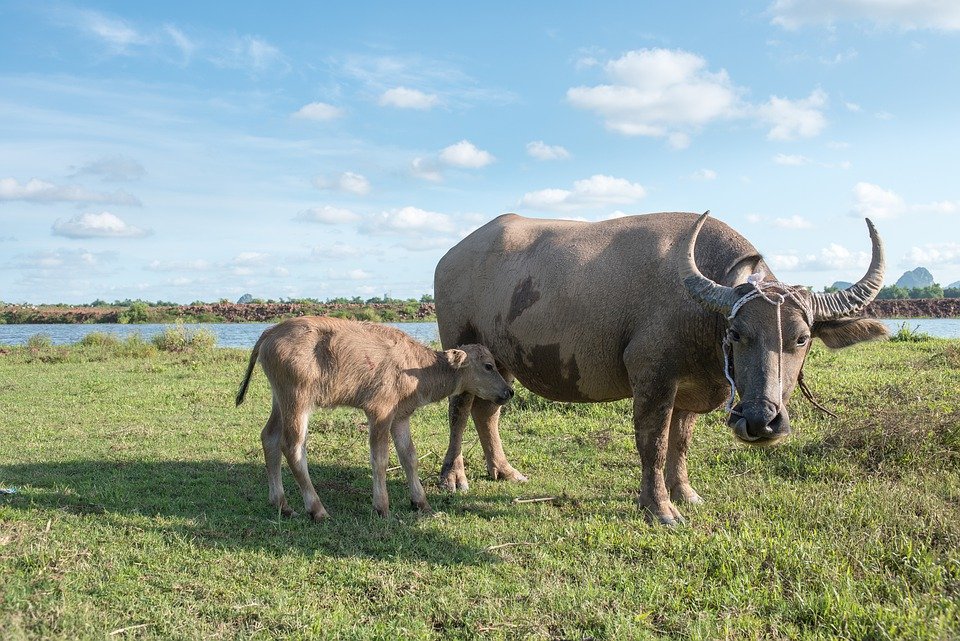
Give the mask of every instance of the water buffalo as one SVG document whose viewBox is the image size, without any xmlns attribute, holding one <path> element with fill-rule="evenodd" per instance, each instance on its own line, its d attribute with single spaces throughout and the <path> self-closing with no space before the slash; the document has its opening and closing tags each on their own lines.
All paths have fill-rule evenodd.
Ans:
<svg viewBox="0 0 960 641">
<path fill-rule="evenodd" d="M 866 220 L 872 242 L 872 261 L 866 275 L 849 289 L 825 295 L 779 283 L 757 250 L 735 230 L 705 214 L 657 213 L 593 223 L 525 218 L 514 214 L 501 215 L 467 236 L 441 259 L 435 271 L 435 297 L 440 336 L 444 346 L 475 342 L 489 346 L 505 379 L 518 378 L 530 391 L 555 401 L 601 402 L 633 397 L 635 439 L 643 467 L 639 503 L 649 519 L 670 525 L 682 519 L 672 501 L 702 502 L 688 481 L 686 456 L 696 416 L 716 409 L 730 396 L 733 379 L 741 402 L 730 408 L 729 424 L 738 439 L 756 445 L 772 444 L 790 433 L 787 404 L 814 336 L 833 349 L 888 335 L 880 321 L 850 317 L 868 303 L 882 287 L 884 264 L 882 244 L 871 221 Z M 488 475 L 496 479 L 527 480 L 505 458 L 498 431 L 499 405 L 462 393 L 449 399 L 450 442 L 441 471 L 440 484 L 450 490 L 468 488 L 460 446 L 468 414 L 472 414 L 485 455 Z"/>
<path fill-rule="evenodd" d="M 407 480 L 413 506 L 422 511 L 430 511 L 417 471 L 417 459 L 409 428 L 410 415 L 419 407 L 454 394 L 466 393 L 494 404 L 502 404 L 514 395 L 511 387 L 496 370 L 491 353 L 483 345 L 467 345 L 440 353 L 424 346 L 400 330 L 386 326 L 324 317 L 301 317 L 285 321 L 264 331 L 252 350 L 245 376 L 235 399 L 238 406 L 243 402 L 255 364 L 259 361 L 269 381 L 273 400 L 272 410 L 261 436 L 268 476 L 269 502 L 286 515 L 294 515 L 285 498 L 280 472 L 281 449 L 299 485 L 307 511 L 315 521 L 328 516 L 311 481 L 306 460 L 306 439 L 310 414 L 318 407 L 350 406 L 364 410 L 369 422 L 370 455 L 373 474 L 373 502 L 376 512 L 386 517 L 390 506 L 385 483 L 391 434 Z"/>
</svg>

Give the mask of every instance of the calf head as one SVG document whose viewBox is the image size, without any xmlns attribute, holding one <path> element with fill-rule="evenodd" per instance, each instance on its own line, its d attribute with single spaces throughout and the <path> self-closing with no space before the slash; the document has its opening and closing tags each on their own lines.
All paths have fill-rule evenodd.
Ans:
<svg viewBox="0 0 960 641">
<path fill-rule="evenodd" d="M 885 337 L 888 333 L 884 325 L 876 320 L 846 317 L 856 313 L 874 298 L 882 286 L 884 267 L 882 244 L 871 221 L 867 221 L 873 245 L 873 258 L 867 274 L 858 282 L 845 290 L 829 294 L 810 293 L 805 288 L 788 286 L 773 280 L 763 280 L 763 276 L 734 288 L 721 285 L 700 274 L 693 257 L 697 235 L 706 218 L 704 213 L 694 227 L 689 240 L 687 262 L 682 278 L 688 291 L 703 307 L 727 316 L 728 327 L 723 342 L 725 374 L 732 380 L 741 402 L 730 408 L 728 423 L 739 440 L 757 445 L 771 445 L 791 433 L 786 403 L 796 385 L 813 337 L 819 337 L 831 348 L 845 347 L 862 341 Z"/>
<path fill-rule="evenodd" d="M 462 392 L 466 392 L 501 405 L 507 402 L 515 395 L 511 386 L 503 377 L 498 370 L 493 355 L 485 346 L 477 344 L 469 344 L 445 352 L 449 363 L 457 372 L 460 377 L 460 388 Z"/>
</svg>

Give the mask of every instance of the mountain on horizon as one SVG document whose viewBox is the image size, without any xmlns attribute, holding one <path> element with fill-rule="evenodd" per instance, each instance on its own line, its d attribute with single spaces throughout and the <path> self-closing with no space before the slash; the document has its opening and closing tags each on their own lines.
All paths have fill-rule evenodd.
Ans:
<svg viewBox="0 0 960 641">
<path fill-rule="evenodd" d="M 906 272 L 896 281 L 896 286 L 908 289 L 927 287 L 934 284 L 934 279 L 931 273 L 925 267 L 918 267 L 912 270 Z"/>
</svg>

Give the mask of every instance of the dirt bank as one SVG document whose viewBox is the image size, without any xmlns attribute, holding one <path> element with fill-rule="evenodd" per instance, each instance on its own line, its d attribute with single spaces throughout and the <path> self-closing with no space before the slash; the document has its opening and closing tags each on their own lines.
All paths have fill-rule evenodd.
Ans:
<svg viewBox="0 0 960 641">
<path fill-rule="evenodd" d="M 960 299 L 956 298 L 942 299 L 916 299 L 894 300 L 876 300 L 866 307 L 864 315 L 869 317 L 880 318 L 916 318 L 920 317 L 935 318 L 953 318 L 960 317 Z"/>
</svg>

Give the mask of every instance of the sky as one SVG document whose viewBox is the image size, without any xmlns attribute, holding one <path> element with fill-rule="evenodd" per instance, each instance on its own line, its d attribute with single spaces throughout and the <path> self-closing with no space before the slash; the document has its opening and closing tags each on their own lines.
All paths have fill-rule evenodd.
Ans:
<svg viewBox="0 0 960 641">
<path fill-rule="evenodd" d="M 470 231 L 502 213 L 593 221 L 659 211 L 710 211 L 754 243 L 782 281 L 817 287 L 860 278 L 868 266 L 870 245 L 863 217 L 873 219 L 886 245 L 889 284 L 907 270 L 924 265 L 944 287 L 960 279 L 960 107 L 960 3 L 943 0 L 765 0 L 753 2 L 393 2 L 233 2 L 228 11 L 212 3 L 51 2 L 0 0 L 0 300 L 10 303 L 79 303 L 133 299 L 185 302 L 240 298 L 418 297 L 430 292 L 438 259 Z"/>
</svg>

